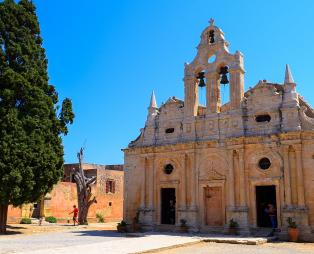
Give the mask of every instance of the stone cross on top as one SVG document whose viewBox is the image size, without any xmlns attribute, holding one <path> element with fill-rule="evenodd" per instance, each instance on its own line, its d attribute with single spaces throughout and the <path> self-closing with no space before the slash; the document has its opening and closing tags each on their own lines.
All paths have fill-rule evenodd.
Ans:
<svg viewBox="0 0 314 254">
<path fill-rule="evenodd" d="M 210 18 L 209 22 L 211 27 L 212 26 L 214 25 L 214 21 L 216 21 L 212 18 Z"/>
</svg>

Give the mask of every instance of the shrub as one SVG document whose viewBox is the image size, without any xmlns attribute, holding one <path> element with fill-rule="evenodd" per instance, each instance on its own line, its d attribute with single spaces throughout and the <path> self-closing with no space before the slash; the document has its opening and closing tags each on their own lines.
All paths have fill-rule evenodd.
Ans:
<svg viewBox="0 0 314 254">
<path fill-rule="evenodd" d="M 238 228 L 239 226 L 238 222 L 233 219 L 232 218 L 229 222 L 229 227 L 232 228 Z"/>
<path fill-rule="evenodd" d="M 127 226 L 126 222 L 122 220 L 120 223 L 119 222 L 117 226 L 127 227 L 125 226 Z"/>
<path fill-rule="evenodd" d="M 137 210 L 136 215 L 133 219 L 133 223 L 139 223 L 139 216 L 140 212 L 138 211 Z"/>
<path fill-rule="evenodd" d="M 53 223 L 57 223 L 57 219 L 55 217 L 51 216 L 47 217 L 45 219 L 46 222 Z"/>
<path fill-rule="evenodd" d="M 31 219 L 29 218 L 22 218 L 20 222 L 20 224 L 31 224 Z"/>
<path fill-rule="evenodd" d="M 297 225 L 295 221 L 290 217 L 287 218 L 288 226 L 290 228 L 297 228 Z"/>
<path fill-rule="evenodd" d="M 104 216 L 100 213 L 96 213 L 96 217 L 98 221 L 98 223 L 104 223 L 105 221 Z"/>
<path fill-rule="evenodd" d="M 181 226 L 186 226 L 187 220 L 183 219 L 180 219 Z"/>
</svg>

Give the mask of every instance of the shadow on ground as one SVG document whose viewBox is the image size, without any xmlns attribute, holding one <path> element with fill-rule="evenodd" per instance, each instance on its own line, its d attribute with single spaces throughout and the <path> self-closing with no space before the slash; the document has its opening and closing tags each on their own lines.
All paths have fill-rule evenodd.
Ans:
<svg viewBox="0 0 314 254">
<path fill-rule="evenodd" d="M 13 226 L 7 225 L 7 229 L 6 233 L 0 233 L 0 237 L 2 235 L 10 235 L 23 234 L 19 231 L 17 231 L 15 230 L 25 229 L 25 227 L 15 226 Z"/>
<path fill-rule="evenodd" d="M 113 230 L 86 230 L 82 231 L 71 231 L 74 233 L 78 234 L 78 236 L 87 236 L 104 237 L 126 237 L 126 234 L 118 233 L 117 231 Z"/>
</svg>

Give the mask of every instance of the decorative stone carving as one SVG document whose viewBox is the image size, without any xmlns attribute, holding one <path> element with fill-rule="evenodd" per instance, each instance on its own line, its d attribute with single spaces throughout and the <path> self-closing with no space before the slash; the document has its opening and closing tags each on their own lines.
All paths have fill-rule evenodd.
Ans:
<svg viewBox="0 0 314 254">
<path fill-rule="evenodd" d="M 308 110 L 307 107 L 303 106 L 302 106 L 300 110 L 300 113 L 301 121 L 303 129 L 308 130 L 314 130 L 314 118 L 312 118 L 306 115 L 306 111 Z"/>
</svg>

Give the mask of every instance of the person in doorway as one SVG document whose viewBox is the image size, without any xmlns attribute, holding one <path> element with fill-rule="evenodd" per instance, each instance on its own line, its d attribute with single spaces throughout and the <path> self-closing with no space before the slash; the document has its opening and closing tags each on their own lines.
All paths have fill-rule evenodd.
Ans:
<svg viewBox="0 0 314 254">
<path fill-rule="evenodd" d="M 73 212 L 73 223 L 75 227 L 76 223 L 78 224 L 76 225 L 80 224 L 78 222 L 78 213 L 79 211 L 77 207 L 76 206 L 75 204 L 73 207 L 73 211 L 68 214 L 72 214 Z"/>
<path fill-rule="evenodd" d="M 276 218 L 276 211 L 275 207 L 271 204 L 268 204 L 266 208 L 265 207 L 265 212 L 269 217 L 273 232 L 272 230 L 273 233 L 274 231 L 277 226 L 276 223 L 277 225 Z"/>
<path fill-rule="evenodd" d="M 169 216 L 170 224 L 175 224 L 175 204 L 173 200 L 170 200 L 169 203 Z"/>
</svg>

